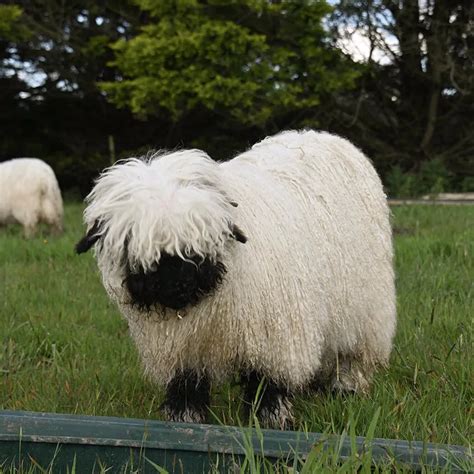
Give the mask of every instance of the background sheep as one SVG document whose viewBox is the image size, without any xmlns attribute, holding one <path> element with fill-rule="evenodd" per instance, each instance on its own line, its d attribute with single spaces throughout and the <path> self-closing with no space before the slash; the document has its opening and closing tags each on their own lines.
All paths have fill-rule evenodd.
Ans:
<svg viewBox="0 0 474 474">
<path fill-rule="evenodd" d="M 50 166 L 41 160 L 34 158 L 19 158 L 0 163 L 0 224 L 20 223 L 23 227 L 25 236 L 30 237 L 35 233 L 37 225 L 42 222 L 48 224 L 55 233 L 61 233 L 63 228 L 63 204 L 60 190 L 54 172 Z"/>
<path fill-rule="evenodd" d="M 211 382 L 218 382 L 239 372 L 247 404 L 253 401 L 262 377 L 267 383 L 257 414 L 266 426 L 284 427 L 291 418 L 290 394 L 318 384 L 349 391 L 367 391 L 375 366 L 388 363 L 396 321 L 395 295 L 389 211 L 380 180 L 367 158 L 346 140 L 326 133 L 288 131 L 266 139 L 233 160 L 219 164 L 200 151 L 192 150 L 119 163 L 102 173 L 89 197 L 85 217 L 88 233 L 76 246 L 79 254 L 97 243 L 96 255 L 105 287 L 127 320 L 148 376 L 167 387 L 163 410 L 170 420 L 203 422 L 205 418 Z"/>
</svg>

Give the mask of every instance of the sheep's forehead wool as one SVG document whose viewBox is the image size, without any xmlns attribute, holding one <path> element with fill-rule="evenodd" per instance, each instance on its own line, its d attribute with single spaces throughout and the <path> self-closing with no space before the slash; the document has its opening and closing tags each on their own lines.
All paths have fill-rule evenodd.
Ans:
<svg viewBox="0 0 474 474">
<path fill-rule="evenodd" d="M 89 205 L 85 212 L 85 220 L 90 228 L 97 219 L 101 224 L 101 231 L 104 235 L 103 246 L 112 258 L 119 259 L 126 247 L 131 267 L 140 265 L 146 269 L 158 262 L 162 252 L 184 256 L 193 254 L 214 259 L 222 250 L 225 240 L 230 236 L 231 206 L 222 188 L 223 184 L 218 174 L 218 167 L 206 154 L 197 150 L 189 150 L 165 155 L 155 155 L 146 160 L 131 159 L 111 167 L 101 175 L 87 200 Z"/>
</svg>

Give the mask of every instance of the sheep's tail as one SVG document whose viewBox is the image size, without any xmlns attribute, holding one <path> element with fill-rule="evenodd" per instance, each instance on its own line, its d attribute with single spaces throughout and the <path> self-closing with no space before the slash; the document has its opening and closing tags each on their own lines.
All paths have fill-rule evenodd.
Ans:
<svg viewBox="0 0 474 474">
<path fill-rule="evenodd" d="M 53 227 L 55 232 L 59 234 L 63 232 L 63 216 L 64 212 L 63 207 L 63 202 L 60 189 L 54 171 L 46 182 L 42 195 L 41 210 L 44 220 Z"/>
</svg>

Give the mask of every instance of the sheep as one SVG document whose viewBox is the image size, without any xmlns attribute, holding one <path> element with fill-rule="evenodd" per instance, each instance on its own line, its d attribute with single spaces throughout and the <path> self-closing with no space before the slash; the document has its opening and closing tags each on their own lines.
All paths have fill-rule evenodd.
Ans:
<svg viewBox="0 0 474 474">
<path fill-rule="evenodd" d="M 0 163 L 0 225 L 15 223 L 22 224 L 25 237 L 34 236 L 38 223 L 44 223 L 49 225 L 54 233 L 59 234 L 63 231 L 63 203 L 57 179 L 51 167 L 42 160 L 35 158 L 17 158 Z"/>
<path fill-rule="evenodd" d="M 228 162 L 217 163 L 200 150 L 186 150 L 120 162 L 104 171 L 87 197 L 84 218 L 88 233 L 75 245 L 79 254 L 93 247 L 105 289 L 125 317 L 148 377 L 167 388 L 161 409 L 169 421 L 204 423 L 210 399 L 210 386 L 238 374 L 243 387 L 244 406 L 250 406 L 261 386 L 265 388 L 255 413 L 265 427 L 286 428 L 293 423 L 291 396 L 319 386 L 341 391 L 367 393 L 375 368 L 388 364 L 396 323 L 396 306 L 389 211 L 381 182 L 369 160 L 347 140 L 321 131 L 288 131 L 269 137 Z"/>
</svg>

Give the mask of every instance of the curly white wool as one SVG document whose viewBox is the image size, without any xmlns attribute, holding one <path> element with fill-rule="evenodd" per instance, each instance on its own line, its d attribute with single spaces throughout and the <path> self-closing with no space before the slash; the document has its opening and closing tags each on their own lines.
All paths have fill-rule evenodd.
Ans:
<svg viewBox="0 0 474 474">
<path fill-rule="evenodd" d="M 220 182 L 218 170 L 215 163 L 203 152 L 196 150 L 189 150 L 163 155 L 155 154 L 147 160 L 132 159 L 107 169 L 101 176 L 96 185 L 86 200 L 89 204 L 85 212 L 85 222 L 92 223 L 99 219 L 107 230 L 103 243 L 107 250 L 107 260 L 119 259 L 126 244 L 132 269 L 139 265 L 146 269 L 159 260 L 162 252 L 181 255 L 185 252 L 192 252 L 201 256 L 207 255 L 213 258 L 221 251 L 230 232 L 229 224 L 231 220 L 228 203 Z M 132 234 L 134 239 L 127 239 Z"/>
<path fill-rule="evenodd" d="M 54 172 L 50 166 L 40 159 L 32 158 L 17 158 L 0 163 L 0 224 L 18 223 L 22 225 L 26 236 L 33 235 L 38 224 L 42 222 L 51 226 L 53 231 L 57 233 L 63 232 L 63 204 L 60 189 Z"/>
<path fill-rule="evenodd" d="M 189 369 L 219 381 L 239 369 L 253 369 L 292 389 L 302 388 L 324 372 L 336 370 L 337 381 L 357 389 L 367 388 L 373 368 L 388 361 L 396 323 L 395 293 L 389 211 L 380 180 L 368 159 L 346 140 L 326 133 L 288 131 L 266 139 L 231 161 L 218 164 L 199 151 L 185 151 L 155 158 L 148 166 L 137 160 L 109 169 L 99 180 L 90 197 L 85 219 L 89 229 L 97 218 L 106 220 L 107 230 L 105 240 L 97 253 L 105 287 L 126 318 L 148 375 L 157 382 L 167 384 L 179 370 Z M 226 278 L 215 294 L 184 310 L 185 316 L 179 320 L 174 312 L 145 314 L 128 303 L 120 257 L 128 235 L 134 235 L 130 240 L 132 258 L 145 265 L 158 258 L 161 251 L 176 252 L 184 245 L 198 253 L 217 253 L 227 268 Z M 222 238 L 230 222 L 237 224 L 249 238 L 245 245 Z M 238 203 L 237 209 L 229 204 L 228 197 Z"/>
</svg>

